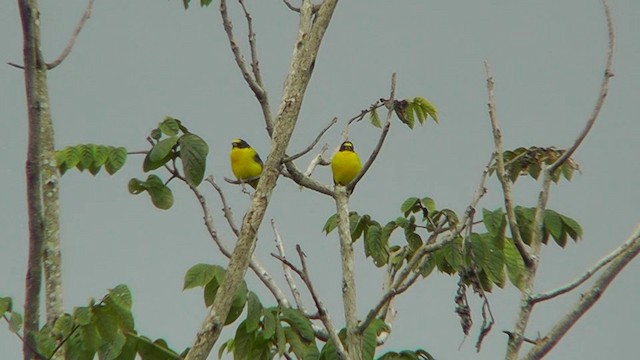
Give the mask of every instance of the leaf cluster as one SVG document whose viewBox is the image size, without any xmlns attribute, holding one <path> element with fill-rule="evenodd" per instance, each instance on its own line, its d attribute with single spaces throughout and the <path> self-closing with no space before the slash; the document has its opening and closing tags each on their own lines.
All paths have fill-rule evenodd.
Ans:
<svg viewBox="0 0 640 360">
<path fill-rule="evenodd" d="M 429 117 L 435 122 L 438 123 L 438 115 L 437 110 L 433 104 L 423 97 L 416 97 L 412 99 L 398 100 L 394 101 L 393 108 L 394 111 L 399 120 L 411 129 L 414 128 L 416 120 L 422 125 L 427 121 Z"/>
<path fill-rule="evenodd" d="M 524 262 L 513 241 L 506 233 L 507 227 L 506 215 L 503 209 L 490 210 L 482 209 L 483 222 L 486 232 L 482 233 L 473 232 L 466 238 L 458 235 L 444 245 L 426 254 L 419 267 L 411 270 L 418 271 L 424 277 L 430 275 L 434 269 L 446 274 L 453 275 L 457 273 L 463 276 L 465 283 L 479 286 L 486 291 L 491 291 L 493 284 L 504 288 L 507 277 L 514 286 L 521 288 L 525 271 Z M 351 212 L 349 216 L 351 236 L 353 241 L 363 238 L 365 256 L 371 259 L 376 267 L 391 266 L 397 271 L 410 261 L 419 249 L 435 243 L 439 234 L 459 230 L 459 217 L 452 209 L 437 209 L 435 201 L 428 197 L 421 198 L 411 197 L 402 203 L 400 210 L 403 215 L 383 225 L 369 216 Z M 548 208 L 543 215 L 542 240 L 545 245 L 550 237 L 561 247 L 565 247 L 568 237 L 576 241 L 582 237 L 583 231 L 580 225 L 573 219 Z M 525 244 L 529 245 L 532 239 L 535 208 L 515 207 L 519 232 Z M 325 223 L 323 230 L 327 235 L 337 227 L 338 217 L 334 214 Z M 401 235 L 393 237 L 397 232 Z"/>
<path fill-rule="evenodd" d="M 127 150 L 123 147 L 116 147 L 104 145 L 88 144 L 81 144 L 73 146 L 68 146 L 61 150 L 55 152 L 56 165 L 60 174 L 63 175 L 69 170 L 75 168 L 82 172 L 87 169 L 94 176 L 98 174 L 103 166 L 108 174 L 112 175 L 122 168 L 126 161 L 127 157 Z"/>
<path fill-rule="evenodd" d="M 183 126 L 180 120 L 167 116 L 157 127 L 151 131 L 149 139 L 152 143 L 152 147 L 147 153 L 143 162 L 143 171 L 147 172 L 155 170 L 161 167 L 167 167 L 173 175 L 167 182 L 176 177 L 181 178 L 191 186 L 196 187 L 202 182 L 206 169 L 206 161 L 209 149 L 205 141 L 197 135 L 189 132 L 187 128 Z M 162 180 L 158 175 L 150 174 L 145 181 L 133 177 L 128 184 L 129 193 L 136 195 L 145 192 L 150 195 L 153 205 L 160 209 L 169 209 L 173 204 L 174 200 L 172 191 Z M 182 166 L 182 174 L 177 170 L 175 162 L 178 158 Z"/>
<path fill-rule="evenodd" d="M 92 299 L 87 306 L 76 307 L 71 314 L 65 313 L 56 320 L 52 326 L 48 325 L 43 326 L 35 335 L 36 351 L 42 359 L 51 359 L 60 349 L 64 347 L 66 359 L 81 360 L 92 360 L 97 354 L 100 359 L 111 360 L 134 360 L 137 356 L 143 360 L 176 360 L 181 359 L 181 355 L 170 349 L 164 340 L 160 339 L 153 341 L 148 338 L 137 334 L 132 313 L 132 296 L 127 286 L 121 284 L 112 289 L 108 293 L 98 304 Z M 19 333 L 21 326 L 21 316 L 11 310 L 11 298 L 0 298 L 0 314 L 4 315 L 9 314 L 11 332 Z"/>
<path fill-rule="evenodd" d="M 514 184 L 519 177 L 528 175 L 537 180 L 544 167 L 552 164 L 564 154 L 567 150 L 557 149 L 554 147 L 538 147 L 534 146 L 528 148 L 520 147 L 514 150 L 506 150 L 503 154 L 506 175 Z M 575 171 L 580 171 L 579 166 L 573 159 L 569 158 L 551 174 L 551 180 L 556 183 L 563 177 L 570 182 Z M 494 164 L 492 171 L 496 168 Z"/>
</svg>

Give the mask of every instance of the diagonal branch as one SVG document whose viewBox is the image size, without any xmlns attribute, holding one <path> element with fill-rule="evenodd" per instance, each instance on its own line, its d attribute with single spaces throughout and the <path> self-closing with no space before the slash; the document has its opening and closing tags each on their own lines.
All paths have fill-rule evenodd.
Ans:
<svg viewBox="0 0 640 360">
<path fill-rule="evenodd" d="M 295 154 L 284 159 L 283 161 L 286 162 L 292 161 L 303 156 L 312 150 L 322 137 L 329 129 L 331 127 L 337 122 L 337 118 L 335 116 L 326 127 L 322 129 L 315 139 L 311 144 L 301 151 Z"/>
<path fill-rule="evenodd" d="M 84 26 L 86 21 L 90 18 L 95 0 L 89 0 L 87 7 L 80 20 L 73 32 L 66 47 L 57 59 L 47 64 L 47 69 L 49 70 L 53 69 L 63 62 L 70 53 L 74 46 L 78 36 Z"/>
<path fill-rule="evenodd" d="M 531 296 L 530 301 L 534 303 L 545 301 L 564 294 L 573 290 L 589 279 L 596 273 L 616 259 L 622 254 L 627 252 L 640 235 L 640 225 L 638 225 L 635 230 L 632 236 L 620 246 L 612 252 L 603 258 L 595 265 L 579 277 L 567 284 L 556 289 L 547 292 L 541 293 Z"/>
<path fill-rule="evenodd" d="M 279 305 L 284 306 L 289 306 L 288 300 L 282 291 L 278 286 L 275 281 L 254 255 L 252 255 L 249 266 L 256 275 L 273 295 L 276 299 Z M 218 247 L 220 251 L 225 257 L 230 258 L 232 254 L 219 237 L 213 223 L 213 219 L 205 198 L 196 187 L 190 187 L 201 206 L 204 216 L 204 222 L 210 236 Z M 224 198 L 220 192 L 222 198 L 225 216 L 233 231 L 237 231 L 233 222 L 230 210 L 226 205 Z M 216 189 L 220 188 L 216 185 L 211 177 L 211 180 L 207 179 Z"/>
<path fill-rule="evenodd" d="M 388 111 L 384 127 L 379 137 L 378 142 L 368 159 L 363 166 L 359 174 L 348 184 L 347 189 L 348 193 L 351 193 L 357 184 L 364 176 L 375 160 L 383 145 L 391 125 L 391 118 L 393 113 L 395 101 L 396 79 L 396 72 L 392 73 L 389 99 L 384 102 L 388 109 Z"/>
<path fill-rule="evenodd" d="M 273 129 L 273 124 L 271 112 L 267 94 L 260 72 L 255 39 L 255 32 L 253 31 L 252 18 L 245 5 L 243 0 L 238 0 L 244 12 L 249 31 L 249 36 L 250 51 L 252 59 L 252 74 L 249 70 L 233 33 L 233 25 L 228 13 L 226 0 L 221 0 L 219 9 L 223 22 L 223 26 L 228 38 L 229 44 L 235 59 L 237 65 L 245 81 L 256 97 L 260 104 L 268 134 L 272 137 Z"/>
<path fill-rule="evenodd" d="M 530 360 L 535 360 L 543 358 L 562 338 L 575 324 L 601 297 L 608 287 L 627 264 L 631 262 L 640 252 L 640 227 L 637 227 L 629 241 L 626 242 L 627 247 L 611 262 L 587 292 L 583 294 L 573 308 L 561 319 L 552 328 L 529 352 L 523 359 Z"/>
<path fill-rule="evenodd" d="M 301 262 L 302 268 L 299 269 L 284 257 L 274 254 L 270 254 L 275 258 L 281 261 L 283 265 L 292 270 L 302 279 L 310 293 L 318 311 L 319 316 L 328 333 L 330 339 L 334 342 L 339 358 L 345 360 L 349 358 L 346 355 L 345 350 L 331 319 L 329 313 L 316 292 L 311 281 L 306 262 L 306 256 L 299 245 L 296 245 L 296 249 L 298 253 Z"/>
<path fill-rule="evenodd" d="M 590 131 L 599 115 L 608 93 L 609 83 L 610 78 L 614 76 L 612 68 L 613 62 L 613 58 L 615 47 L 615 34 L 612 15 L 607 0 L 602 0 L 607 23 L 608 41 L 608 46 L 606 66 L 600 88 L 599 95 L 593 110 L 586 124 L 571 147 L 556 161 L 550 167 L 548 171 L 552 173 L 571 157 L 581 144 Z"/>
<path fill-rule="evenodd" d="M 284 260 L 286 260 L 284 245 L 282 239 L 273 219 L 271 219 L 271 224 L 275 237 L 276 248 L 278 249 L 279 254 L 279 258 L 283 263 L 283 273 L 291 291 L 297 306 L 299 310 L 306 314 L 307 313 L 299 291 L 290 271 L 290 268 Z"/>
</svg>

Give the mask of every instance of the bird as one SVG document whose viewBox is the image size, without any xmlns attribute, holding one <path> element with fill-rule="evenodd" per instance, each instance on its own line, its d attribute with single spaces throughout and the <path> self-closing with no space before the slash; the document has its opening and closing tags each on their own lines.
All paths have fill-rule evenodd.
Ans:
<svg viewBox="0 0 640 360">
<path fill-rule="evenodd" d="M 333 156 L 331 163 L 331 167 L 333 175 L 334 184 L 345 186 L 349 184 L 359 173 L 362 168 L 362 165 L 357 153 L 354 150 L 353 142 L 346 141 L 341 144 L 339 151 Z"/>
<path fill-rule="evenodd" d="M 256 190 L 258 182 L 263 169 L 263 163 L 257 152 L 243 139 L 235 139 L 231 141 L 232 147 L 230 153 L 231 168 L 234 175 L 240 182 L 246 182 Z"/>
</svg>

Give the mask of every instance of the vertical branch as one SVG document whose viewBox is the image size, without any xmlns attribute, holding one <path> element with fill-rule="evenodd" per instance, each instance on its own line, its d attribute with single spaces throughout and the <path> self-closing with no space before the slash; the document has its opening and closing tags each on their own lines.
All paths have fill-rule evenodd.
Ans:
<svg viewBox="0 0 640 360">
<path fill-rule="evenodd" d="M 231 307 L 233 296 L 243 279 L 250 262 L 256 239 L 256 234 L 262 222 L 272 192 L 280 173 L 280 168 L 290 139 L 296 124 L 306 89 L 310 79 L 321 42 L 337 4 L 337 0 L 325 0 L 313 18 L 311 1 L 305 0 L 301 6 L 299 32 L 294 47 L 292 59 L 284 88 L 281 102 L 274 125 L 270 154 L 266 160 L 261 179 L 243 221 L 239 236 L 228 265 L 226 275 L 221 284 L 215 299 L 185 360 L 203 360 L 207 358 L 213 346 L 219 338 L 226 317 Z"/>
<path fill-rule="evenodd" d="M 485 61 L 485 68 L 487 79 L 488 103 L 489 114 L 492 128 L 495 146 L 496 173 L 502 187 L 507 218 L 512 236 L 516 247 L 521 255 L 526 266 L 529 267 L 532 265 L 532 260 L 528 253 L 517 226 L 511 190 L 509 180 L 505 175 L 505 169 L 502 142 L 502 135 L 497 120 L 496 110 L 494 96 L 494 80 L 487 63 Z"/>
<path fill-rule="evenodd" d="M 521 308 L 515 325 L 514 332 L 510 335 L 507 347 L 506 360 L 516 359 L 525 339 L 525 331 L 536 300 L 532 295 L 533 285 L 539 261 L 538 257 L 542 241 L 542 231 L 544 215 L 549 195 L 552 175 L 577 149 L 590 131 L 598 116 L 607 96 L 609 79 L 613 76 L 612 68 L 615 43 L 615 36 L 612 17 L 607 0 L 602 0 L 607 24 L 608 38 L 608 45 L 607 60 L 603 78 L 600 87 L 599 95 L 592 113 L 585 126 L 569 149 L 553 164 L 544 170 L 543 183 L 538 199 L 533 225 L 533 232 L 531 248 L 533 262 L 527 267 L 523 294 L 521 300 Z M 581 300 L 570 313 L 578 314 L 574 319 L 565 323 L 567 327 L 562 334 L 568 330 L 582 314 L 588 310 L 599 297 L 601 292 L 608 286 L 608 281 L 603 288 L 593 288 L 592 292 Z M 610 283 L 624 265 L 617 271 L 608 271 L 616 266 L 612 263 L 598 281 L 608 278 Z M 545 355 L 555 344 L 543 351 Z M 592 300 L 586 300 L 589 296 Z"/>
<path fill-rule="evenodd" d="M 48 98 L 46 84 L 46 65 L 43 60 L 40 50 L 40 43 L 39 12 L 37 0 L 19 0 L 18 5 L 22 24 L 23 38 L 23 57 L 25 85 L 28 109 L 28 145 L 26 167 L 27 200 L 29 227 L 29 246 L 28 265 L 25 282 L 24 329 L 23 355 L 25 360 L 32 359 L 35 355 L 32 349 L 36 349 L 35 340 L 35 334 L 39 328 L 39 318 L 40 296 L 42 277 L 42 249 L 44 238 L 44 226 L 42 202 L 42 174 L 41 161 L 42 143 L 41 130 L 44 119 L 49 116 L 48 107 Z"/>
<path fill-rule="evenodd" d="M 355 275 L 353 245 L 350 229 L 348 202 L 348 196 L 346 187 L 340 186 L 336 186 L 335 193 L 335 198 L 338 217 L 338 229 L 340 241 L 340 245 L 342 266 L 342 288 L 343 302 L 346 324 L 346 343 L 347 351 L 351 359 L 362 360 L 362 335 L 358 333 L 358 323 L 357 316 Z"/>
</svg>

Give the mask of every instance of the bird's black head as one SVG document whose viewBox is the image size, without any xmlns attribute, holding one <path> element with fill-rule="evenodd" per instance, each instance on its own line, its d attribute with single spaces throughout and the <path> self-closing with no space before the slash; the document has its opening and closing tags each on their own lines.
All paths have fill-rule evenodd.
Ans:
<svg viewBox="0 0 640 360">
<path fill-rule="evenodd" d="M 232 148 L 249 148 L 250 146 L 247 142 L 242 139 L 234 139 L 232 142 Z"/>
<path fill-rule="evenodd" d="M 343 142 L 340 148 L 340 151 L 354 151 L 354 147 L 352 143 L 353 142 L 348 141 L 344 141 L 346 142 Z"/>
</svg>

